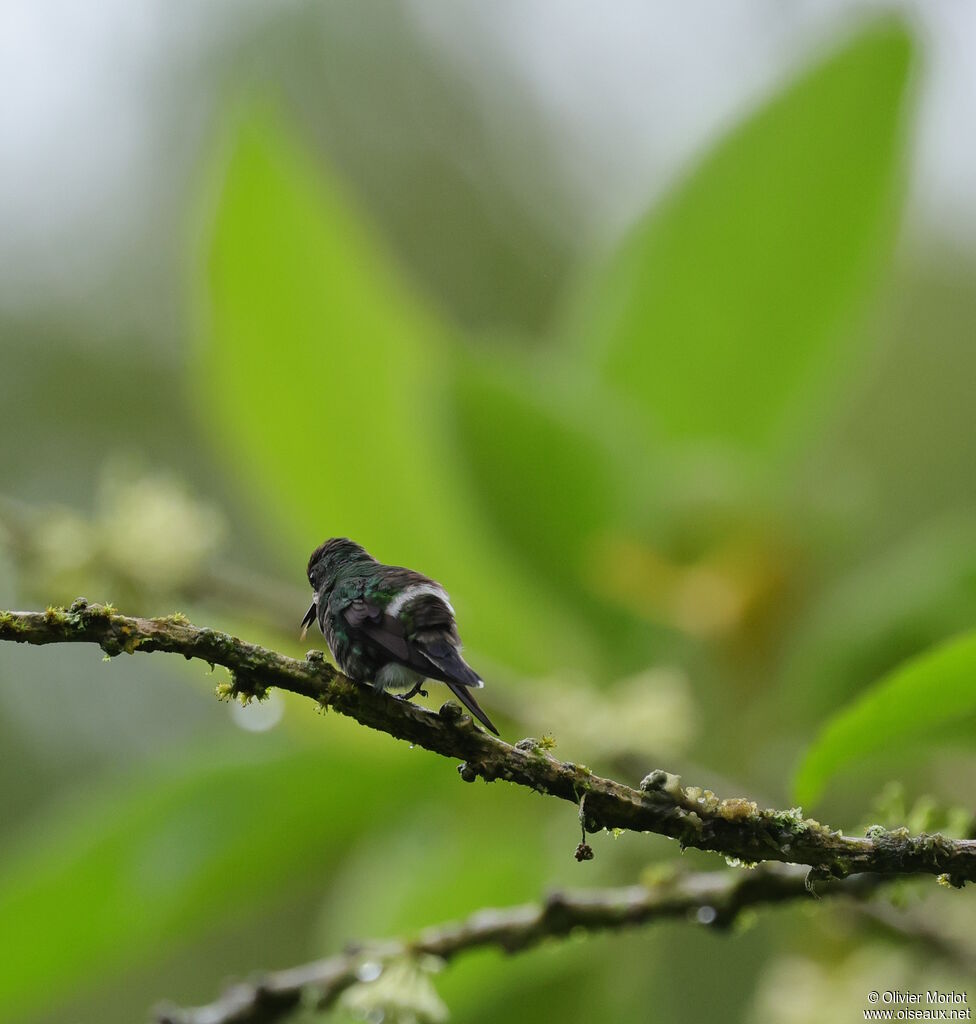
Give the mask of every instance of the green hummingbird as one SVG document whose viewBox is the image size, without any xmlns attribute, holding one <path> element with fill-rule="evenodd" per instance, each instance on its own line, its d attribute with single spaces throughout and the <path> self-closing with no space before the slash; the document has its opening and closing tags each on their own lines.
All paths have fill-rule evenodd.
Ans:
<svg viewBox="0 0 976 1024">
<path fill-rule="evenodd" d="M 378 562 L 360 545 L 346 538 L 332 538 L 316 548 L 308 561 L 307 574 L 315 596 L 302 622 L 302 637 L 316 619 L 339 669 L 353 681 L 371 681 L 376 691 L 405 690 L 402 699 L 408 700 L 419 693 L 427 695 L 420 687 L 427 678 L 442 681 L 482 724 L 498 736 L 498 731 L 469 691 L 484 686 L 481 678 L 463 659 L 454 610 L 442 585 L 416 571 Z"/>
</svg>

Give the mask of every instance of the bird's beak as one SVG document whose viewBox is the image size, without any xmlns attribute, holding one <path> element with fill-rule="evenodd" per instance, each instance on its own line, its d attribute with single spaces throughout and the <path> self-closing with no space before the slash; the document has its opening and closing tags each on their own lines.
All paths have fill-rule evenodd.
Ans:
<svg viewBox="0 0 976 1024">
<path fill-rule="evenodd" d="M 301 639 L 304 640 L 309 627 L 315 620 L 317 612 L 317 602 L 313 600 L 301 623 Z"/>
</svg>

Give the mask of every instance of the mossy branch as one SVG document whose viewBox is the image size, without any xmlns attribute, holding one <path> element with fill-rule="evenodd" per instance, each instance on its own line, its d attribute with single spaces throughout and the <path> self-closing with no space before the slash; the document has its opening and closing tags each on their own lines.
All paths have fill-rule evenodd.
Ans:
<svg viewBox="0 0 976 1024">
<path fill-rule="evenodd" d="M 765 865 L 753 871 L 727 871 L 673 874 L 646 886 L 552 893 L 542 903 L 479 911 L 467 919 L 427 929 L 411 940 L 396 940 L 351 946 L 343 953 L 305 965 L 259 976 L 230 986 L 214 1003 L 194 1008 L 161 1007 L 157 1012 L 157 1024 L 275 1024 L 300 1006 L 321 1010 L 331 1007 L 347 989 L 368 979 L 377 979 L 388 964 L 400 960 L 418 960 L 428 956 L 446 962 L 467 951 L 491 946 L 510 954 L 581 931 L 588 933 L 619 929 L 671 919 L 686 920 L 714 929 L 727 929 L 744 909 L 807 897 L 806 871 L 795 866 Z M 830 892 L 857 896 L 873 890 L 879 879 L 864 876 L 834 885 Z"/>
<path fill-rule="evenodd" d="M 883 875 L 931 873 L 956 886 L 976 879 L 976 839 L 954 840 L 938 835 L 910 835 L 907 829 L 871 829 L 866 837 L 846 836 L 802 815 L 799 810 L 763 810 L 747 799 L 720 799 L 695 787 L 682 787 L 678 778 L 660 770 L 651 772 L 636 789 L 595 775 L 585 766 L 558 760 L 533 739 L 511 745 L 478 729 L 455 703 L 447 703 L 437 712 L 398 700 L 347 679 L 314 651 L 301 661 L 209 628 L 194 627 L 185 617 L 133 618 L 111 608 L 78 600 L 70 608 L 33 612 L 0 612 L 0 640 L 37 644 L 76 642 L 97 644 L 108 654 L 165 651 L 228 668 L 234 681 L 225 688 L 226 695 L 261 695 L 270 686 L 300 694 L 370 727 L 458 761 L 462 780 L 508 781 L 570 802 L 579 807 L 586 832 L 617 829 L 669 836 L 682 844 L 749 862 L 777 861 L 809 866 L 812 880 L 867 872 Z"/>
</svg>

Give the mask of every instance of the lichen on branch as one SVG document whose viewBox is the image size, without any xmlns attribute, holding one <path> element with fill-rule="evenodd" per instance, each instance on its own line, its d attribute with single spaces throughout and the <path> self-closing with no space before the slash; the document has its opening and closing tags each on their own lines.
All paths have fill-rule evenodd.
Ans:
<svg viewBox="0 0 976 1024">
<path fill-rule="evenodd" d="M 195 626 L 182 615 L 154 618 L 127 617 L 110 606 L 90 604 L 80 599 L 67 608 L 50 608 L 43 612 L 0 612 L 0 640 L 42 645 L 69 642 L 97 644 L 106 654 L 170 652 L 228 668 L 232 681 L 224 695 L 259 695 L 271 686 L 300 694 L 372 728 L 460 762 L 458 767 L 462 780 L 507 781 L 575 804 L 584 804 L 583 827 L 589 833 L 609 829 L 654 833 L 676 839 L 682 844 L 750 863 L 774 861 L 807 865 L 813 880 L 867 872 L 883 875 L 932 873 L 953 886 L 976 880 L 976 839 L 953 840 L 940 835 L 910 835 L 907 829 L 874 829 L 865 837 L 847 836 L 804 816 L 798 808 L 771 811 L 742 798 L 720 799 L 708 791 L 681 785 L 679 778 L 659 769 L 648 774 L 638 789 L 595 775 L 584 765 L 557 760 L 541 742 L 529 738 L 513 745 L 479 730 L 459 706 L 449 701 L 437 712 L 399 700 L 347 679 L 315 651 L 301 661 L 209 628 Z"/>
</svg>

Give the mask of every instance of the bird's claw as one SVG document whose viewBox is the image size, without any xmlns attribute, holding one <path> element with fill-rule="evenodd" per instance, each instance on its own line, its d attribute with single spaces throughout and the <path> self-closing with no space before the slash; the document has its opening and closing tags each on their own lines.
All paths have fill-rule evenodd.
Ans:
<svg viewBox="0 0 976 1024">
<path fill-rule="evenodd" d="M 397 695 L 397 699 L 408 702 L 415 696 L 418 694 L 426 698 L 428 696 L 428 692 L 422 688 L 420 684 L 415 684 L 413 688 L 406 693 Z"/>
</svg>

